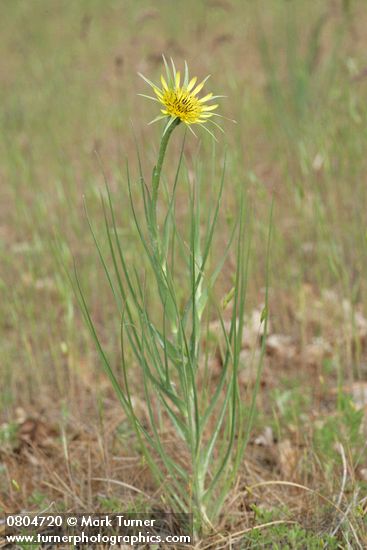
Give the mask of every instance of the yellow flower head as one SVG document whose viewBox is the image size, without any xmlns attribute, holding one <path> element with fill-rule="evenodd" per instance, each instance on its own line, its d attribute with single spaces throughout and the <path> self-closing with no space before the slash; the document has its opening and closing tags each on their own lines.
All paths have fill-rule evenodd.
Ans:
<svg viewBox="0 0 367 550">
<path fill-rule="evenodd" d="M 154 119 L 151 123 L 168 118 L 167 129 L 173 121 L 177 119 L 189 126 L 196 124 L 202 125 L 208 121 L 212 117 L 221 115 L 211 112 L 218 108 L 218 104 L 211 104 L 207 105 L 207 103 L 222 96 L 214 96 L 213 93 L 209 93 L 199 99 L 198 94 L 203 88 L 210 75 L 205 78 L 201 83 L 197 84 L 197 76 L 190 79 L 186 61 L 185 64 L 185 71 L 182 83 L 180 71 L 177 72 L 173 61 L 171 58 L 172 67 L 171 71 L 163 55 L 167 77 L 161 76 L 161 87 L 156 85 L 141 74 L 139 74 L 152 88 L 156 97 L 147 96 L 143 94 L 139 94 L 162 104 L 161 115 Z M 216 126 L 220 128 L 214 121 L 210 121 Z M 210 134 L 212 134 L 209 130 L 205 128 Z"/>
</svg>

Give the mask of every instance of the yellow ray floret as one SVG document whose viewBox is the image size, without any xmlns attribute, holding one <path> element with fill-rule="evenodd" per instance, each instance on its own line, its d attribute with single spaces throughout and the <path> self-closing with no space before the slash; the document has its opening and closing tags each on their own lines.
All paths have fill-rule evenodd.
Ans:
<svg viewBox="0 0 367 550">
<path fill-rule="evenodd" d="M 197 84 L 197 77 L 189 79 L 187 64 L 185 62 L 185 72 L 184 77 L 181 82 L 181 72 L 177 71 L 172 60 L 172 69 L 170 69 L 164 57 L 163 58 L 166 69 L 167 78 L 161 75 L 160 81 L 162 86 L 157 86 L 141 74 L 140 75 L 152 88 L 156 97 L 144 96 L 160 103 L 162 107 L 160 112 L 163 113 L 151 122 L 154 122 L 169 117 L 168 124 L 177 118 L 182 122 L 188 125 L 197 124 L 201 125 L 205 123 L 214 115 L 219 116 L 211 111 L 217 110 L 218 104 L 211 104 L 207 105 L 206 103 L 223 96 L 215 96 L 211 92 L 200 98 L 198 96 L 209 76 L 204 79 L 201 83 Z"/>
</svg>

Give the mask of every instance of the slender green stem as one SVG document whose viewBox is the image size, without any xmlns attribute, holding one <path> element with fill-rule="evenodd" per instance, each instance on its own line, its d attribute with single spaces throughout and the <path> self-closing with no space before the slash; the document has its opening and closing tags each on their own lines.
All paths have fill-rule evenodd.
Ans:
<svg viewBox="0 0 367 550">
<path fill-rule="evenodd" d="M 180 119 L 176 118 L 170 125 L 166 130 L 162 137 L 159 151 L 157 164 L 154 168 L 152 178 L 152 194 L 153 220 L 156 225 L 156 211 L 158 192 L 162 168 L 165 155 L 169 139 L 175 127 L 180 123 Z"/>
</svg>

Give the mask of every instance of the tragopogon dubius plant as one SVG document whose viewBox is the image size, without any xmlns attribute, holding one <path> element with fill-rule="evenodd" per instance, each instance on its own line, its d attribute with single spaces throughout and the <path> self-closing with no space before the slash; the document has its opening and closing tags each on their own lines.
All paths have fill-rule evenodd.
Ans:
<svg viewBox="0 0 367 550">
<path fill-rule="evenodd" d="M 262 359 L 258 366 L 258 378 L 250 401 L 247 405 L 239 384 L 240 357 L 244 321 L 249 245 L 246 230 L 245 202 L 242 194 L 237 202 L 225 249 L 218 255 L 214 245 L 223 197 L 225 162 L 218 182 L 214 181 L 209 171 L 189 179 L 184 160 L 184 137 L 173 182 L 162 182 L 162 169 L 170 138 L 176 129 L 199 127 L 221 128 L 215 121 L 217 105 L 211 102 L 220 97 L 209 93 L 199 96 L 208 78 L 197 84 L 196 77 L 190 78 L 186 63 L 183 77 L 172 62 L 170 67 L 164 58 L 166 76 L 161 76 L 161 87 L 142 77 L 153 89 L 154 96 L 146 96 L 159 104 L 161 113 L 153 122 L 165 120 L 157 161 L 153 169 L 150 186 L 145 180 L 141 169 L 138 183 L 134 182 L 127 169 L 127 186 L 133 222 L 143 256 L 138 266 L 132 264 L 126 255 L 112 194 L 108 187 L 103 203 L 106 234 L 110 258 L 104 256 L 97 233 L 91 229 L 106 276 L 117 304 L 117 313 L 120 326 L 121 370 L 116 369 L 109 359 L 100 339 L 77 275 L 76 289 L 83 313 L 100 355 L 102 363 L 133 429 L 140 448 L 160 489 L 163 502 L 170 510 L 193 513 L 196 532 L 213 527 L 237 476 L 248 440 L 253 417 Z M 235 269 L 229 277 L 231 290 L 223 301 L 216 295 L 215 286 L 230 253 L 235 259 Z M 215 375 L 210 370 L 211 343 L 209 323 L 215 317 L 220 332 L 215 353 L 220 354 L 220 372 Z M 177 187 L 187 185 L 186 216 L 183 227 L 177 217 Z M 145 413 L 135 407 L 140 380 L 145 402 Z M 202 182 L 205 177 L 210 189 L 203 208 Z M 136 196 L 137 184 L 143 206 L 140 210 Z M 267 303 L 263 319 L 266 331 Z M 147 287 L 146 278 L 155 282 Z M 163 205 L 158 213 L 157 204 Z"/>
</svg>

